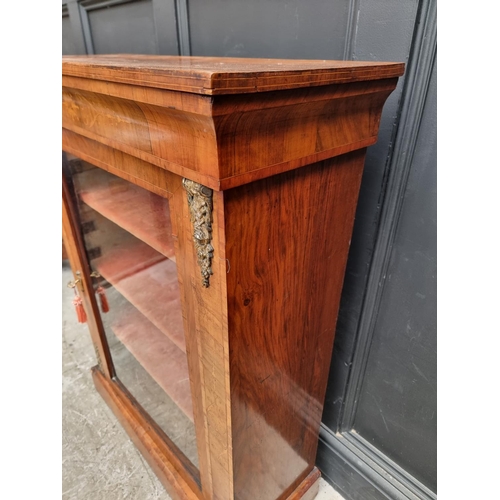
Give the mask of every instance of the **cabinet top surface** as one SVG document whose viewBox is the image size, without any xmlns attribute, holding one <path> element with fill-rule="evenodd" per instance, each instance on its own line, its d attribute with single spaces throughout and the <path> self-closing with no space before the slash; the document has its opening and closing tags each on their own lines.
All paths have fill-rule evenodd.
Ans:
<svg viewBox="0 0 500 500">
<path fill-rule="evenodd" d="M 125 54 L 82 56 L 63 56 L 63 75 L 130 84 L 209 95 L 241 93 L 249 93 L 362 81 L 376 80 L 401 76 L 404 71 L 404 63 L 348 61 L 271 59 L 141 55 Z"/>
</svg>

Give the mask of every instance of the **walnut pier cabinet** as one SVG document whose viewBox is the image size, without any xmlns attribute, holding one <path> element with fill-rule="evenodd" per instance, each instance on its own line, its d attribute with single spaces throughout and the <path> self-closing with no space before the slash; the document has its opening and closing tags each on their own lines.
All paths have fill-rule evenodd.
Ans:
<svg viewBox="0 0 500 500">
<path fill-rule="evenodd" d="M 314 465 L 342 284 L 367 146 L 376 142 L 382 107 L 405 69 L 402 63 L 280 60 L 124 55 L 63 57 L 63 235 L 74 276 L 75 307 L 90 331 L 98 362 L 91 372 L 97 389 L 173 498 L 232 500 L 312 499 L 317 494 L 319 472 Z"/>
</svg>

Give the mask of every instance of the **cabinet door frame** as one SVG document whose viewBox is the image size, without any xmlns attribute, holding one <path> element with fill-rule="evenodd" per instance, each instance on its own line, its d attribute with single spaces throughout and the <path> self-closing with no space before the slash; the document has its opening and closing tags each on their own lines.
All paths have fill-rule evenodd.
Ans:
<svg viewBox="0 0 500 500">
<path fill-rule="evenodd" d="M 170 495 L 174 498 L 198 499 L 207 498 L 202 492 L 202 474 L 139 404 L 117 377 L 100 312 L 95 295 L 91 275 L 91 270 L 86 253 L 78 213 L 68 180 L 63 171 L 62 182 L 62 198 L 63 240 L 74 277 L 74 281 L 79 280 L 75 288 L 82 299 L 91 338 L 96 353 L 97 365 L 92 368 L 92 375 L 96 388 L 158 477 Z M 169 199 L 181 184 L 182 178 L 165 171 L 166 180 L 162 189 L 148 190 Z M 208 449 L 202 434 L 203 424 L 195 415 L 195 426 L 200 467 L 202 463 L 201 457 Z M 119 171 L 111 172 L 140 187 L 148 189 L 148 182 Z M 192 366 L 198 366 L 197 351 L 188 354 L 188 363 L 191 377 Z M 200 397 L 192 392 L 193 406 L 200 406 Z M 108 170 L 104 164 L 98 165 L 93 157 L 91 163 L 98 168 Z M 63 152 L 63 166 L 68 167 L 68 162 Z M 185 328 L 189 327 L 183 314 Z M 175 216 L 171 211 L 173 227 Z M 179 247 L 176 242 L 176 257 Z M 76 151 L 75 156 L 82 158 Z M 182 297 L 182 282 L 180 284 Z"/>
<path fill-rule="evenodd" d="M 95 351 L 99 370 L 110 380 L 116 376 L 109 348 L 94 292 L 90 269 L 85 252 L 83 243 L 79 229 L 79 219 L 72 200 L 68 183 L 63 174 L 62 181 L 62 227 L 63 241 L 66 248 L 75 283 L 75 289 L 82 299 L 90 334 Z"/>
</svg>

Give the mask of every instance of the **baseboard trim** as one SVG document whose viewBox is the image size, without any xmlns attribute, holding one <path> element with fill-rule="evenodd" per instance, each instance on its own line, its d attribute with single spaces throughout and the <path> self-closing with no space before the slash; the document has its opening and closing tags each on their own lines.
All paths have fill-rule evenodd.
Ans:
<svg viewBox="0 0 500 500">
<path fill-rule="evenodd" d="M 322 426 L 320 436 L 317 460 L 317 465 L 321 471 L 324 478 L 348 500 L 437 500 L 436 494 L 429 489 L 354 432 L 349 432 L 334 434 L 328 429 Z"/>
</svg>

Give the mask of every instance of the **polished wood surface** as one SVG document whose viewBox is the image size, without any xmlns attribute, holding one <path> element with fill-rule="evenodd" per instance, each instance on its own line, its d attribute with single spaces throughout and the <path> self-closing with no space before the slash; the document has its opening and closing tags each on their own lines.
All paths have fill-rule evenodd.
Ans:
<svg viewBox="0 0 500 500">
<path fill-rule="evenodd" d="M 143 453 L 174 497 L 213 500 L 312 500 L 317 490 L 319 473 L 314 465 L 341 290 L 366 150 L 376 140 L 382 108 L 403 70 L 403 64 L 326 61 L 295 61 L 147 56 L 66 57 L 63 64 L 63 149 L 96 166 L 168 199 L 180 297 L 200 473 L 196 475 L 172 443 L 153 429 L 125 389 L 110 379 L 110 372 L 93 371 L 97 387 Z M 207 289 L 201 283 L 187 193 L 182 184 L 183 177 L 212 188 L 212 272 Z M 142 240 L 162 241 L 161 229 L 134 233 Z M 119 225 L 128 227 L 130 216 Z M 74 248 L 83 244 L 74 239 Z"/>
<path fill-rule="evenodd" d="M 168 198 L 171 194 L 173 185 L 177 176 L 166 170 L 141 160 L 135 157 L 114 149 L 103 144 L 74 133 L 63 128 L 62 133 L 62 142 L 63 150 L 73 154 L 121 178 L 144 188 L 161 196 Z"/>
<path fill-rule="evenodd" d="M 366 83 L 355 83 L 247 96 L 226 96 L 214 100 L 213 111 L 217 142 L 219 178 L 222 189 L 234 187 L 369 146 L 375 143 L 383 104 L 396 85 L 396 78 Z"/>
<path fill-rule="evenodd" d="M 213 69 L 195 72 L 187 62 L 173 62 L 183 59 L 165 56 L 164 65 L 153 63 L 155 56 L 112 57 L 104 56 L 65 57 L 63 65 L 63 128 L 67 130 L 217 190 L 226 189 L 375 144 L 383 103 L 395 87 L 403 66 L 399 64 L 388 64 L 329 61 L 280 61 L 274 61 L 273 77 L 287 83 L 282 91 L 260 92 L 257 87 L 234 95 L 228 92 L 213 96 L 175 91 L 174 86 L 150 87 L 147 79 L 153 74 L 161 75 L 167 83 L 180 78 L 203 82 L 208 76 L 218 74 L 214 68 L 219 62 L 226 68 L 222 74 L 229 80 L 239 74 L 260 75 L 259 71 L 271 65 L 271 61 L 239 59 L 202 58 L 204 66 Z M 81 156 L 93 153 L 82 142 L 73 144 L 73 153 Z M 128 68 L 134 68 L 134 82 L 114 77 Z M 316 80 L 317 72 L 332 77 Z"/>
<path fill-rule="evenodd" d="M 249 93 L 341 83 L 363 80 L 372 80 L 400 76 L 403 72 L 404 65 L 400 63 L 388 63 L 352 61 L 304 60 L 207 57 L 117 54 L 94 56 L 63 56 L 63 74 L 106 81 L 119 82 L 210 95 L 236 93 Z"/>
<path fill-rule="evenodd" d="M 319 480 L 321 475 L 319 470 L 315 466 L 309 474 L 290 495 L 286 500 L 313 500 L 317 496 L 319 489 Z"/>
<path fill-rule="evenodd" d="M 293 487 L 295 480 L 314 466 L 318 435 L 322 412 L 341 290 L 365 154 L 365 149 L 225 192 L 226 257 L 230 264 L 227 281 L 231 394 L 235 495 L 238 499 L 278 498 Z"/>
</svg>

